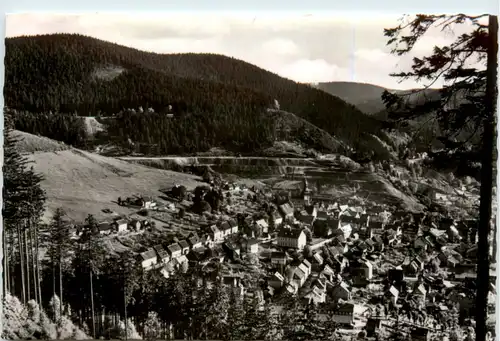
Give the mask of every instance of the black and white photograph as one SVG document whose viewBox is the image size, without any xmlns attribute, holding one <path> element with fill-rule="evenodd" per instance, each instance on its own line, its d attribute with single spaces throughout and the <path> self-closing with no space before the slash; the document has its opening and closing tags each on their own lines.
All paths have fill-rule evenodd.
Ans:
<svg viewBox="0 0 500 341">
<path fill-rule="evenodd" d="M 4 107 L 0 338 L 7 340 L 178 340 L 495 341 L 497 232 L 497 90 L 498 18 L 490 14 L 389 14 L 354 12 L 190 12 L 19 13 L 6 16 Z"/>
</svg>

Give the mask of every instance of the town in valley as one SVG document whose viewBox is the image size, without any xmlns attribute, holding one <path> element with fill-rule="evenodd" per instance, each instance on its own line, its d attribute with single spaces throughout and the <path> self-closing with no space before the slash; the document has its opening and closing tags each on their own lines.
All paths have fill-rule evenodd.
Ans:
<svg viewBox="0 0 500 341">
<path fill-rule="evenodd" d="M 495 340 L 496 264 L 496 159 L 487 116 L 492 112 L 492 55 L 498 48 L 494 15 L 416 15 L 398 26 L 393 19 L 348 19 L 360 27 L 359 49 L 354 51 L 363 82 L 345 81 L 339 56 L 321 55 L 325 44 L 315 46 L 320 30 L 340 32 L 337 50 L 347 49 L 345 23 L 323 22 L 324 18 L 294 18 L 303 30 L 290 28 L 286 22 L 220 18 L 216 20 L 169 17 L 165 19 L 89 14 L 61 16 L 22 14 L 7 19 L 6 57 L 2 257 L 3 281 L 1 336 L 6 339 L 129 340 L 332 340 L 464 341 Z M 199 30 L 237 46 L 208 53 L 198 37 Z M 187 52 L 166 38 L 186 35 Z M 394 74 L 394 63 L 400 62 L 413 72 Z M 440 25 L 449 26 L 458 35 L 441 37 Z M 25 27 L 25 22 L 57 22 L 57 33 L 46 23 Z M 406 88 L 398 88 L 394 77 L 409 81 Z M 435 88 L 422 84 L 422 78 L 437 82 Z M 317 59 L 302 59 L 302 48 Z M 122 35 L 115 32 L 117 26 L 130 28 Z M 374 59 L 380 70 L 373 74 Z"/>
</svg>

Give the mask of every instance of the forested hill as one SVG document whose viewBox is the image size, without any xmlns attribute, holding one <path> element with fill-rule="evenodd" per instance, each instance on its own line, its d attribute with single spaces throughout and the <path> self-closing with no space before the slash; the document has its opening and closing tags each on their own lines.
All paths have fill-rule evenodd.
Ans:
<svg viewBox="0 0 500 341">
<path fill-rule="evenodd" d="M 164 112 L 169 104 L 183 112 L 196 115 L 190 119 L 202 124 L 218 121 L 210 126 L 222 131 L 230 124 L 237 124 L 240 128 L 239 135 L 258 140 L 258 145 L 269 143 L 277 137 L 271 128 L 260 132 L 256 129 L 269 124 L 265 109 L 273 105 L 276 98 L 281 109 L 295 114 L 358 149 L 366 148 L 361 146 L 364 134 L 379 134 L 380 124 L 378 120 L 365 115 L 352 105 L 323 91 L 285 79 L 241 60 L 213 54 L 158 54 L 141 51 L 81 35 L 57 34 L 50 35 L 10 38 L 6 40 L 6 82 L 4 90 L 6 104 L 10 108 L 32 112 L 44 112 L 53 111 L 71 113 L 76 112 L 80 115 L 115 114 L 124 108 L 152 108 L 158 113 Z M 153 144 L 159 141 L 148 141 Z"/>
<path fill-rule="evenodd" d="M 315 87 L 340 98 L 351 104 L 355 105 L 358 109 L 367 114 L 373 114 L 381 111 L 385 109 L 385 106 L 381 98 L 382 94 L 386 89 L 380 86 L 370 84 L 353 82 L 322 82 L 314 85 Z"/>
</svg>

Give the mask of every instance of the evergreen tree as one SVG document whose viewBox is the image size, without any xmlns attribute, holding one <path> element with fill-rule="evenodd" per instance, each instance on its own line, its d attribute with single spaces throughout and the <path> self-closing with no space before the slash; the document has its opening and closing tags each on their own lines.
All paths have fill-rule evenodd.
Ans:
<svg viewBox="0 0 500 341">
<path fill-rule="evenodd" d="M 63 266 L 64 261 L 69 254 L 72 245 L 71 240 L 70 229 L 68 223 L 64 220 L 65 214 L 64 210 L 62 208 L 58 208 L 55 212 L 49 227 L 48 236 L 49 243 L 48 245 L 47 254 L 52 262 L 53 270 L 57 265 L 59 272 L 59 286 L 60 314 L 62 317 L 63 297 Z"/>
<path fill-rule="evenodd" d="M 35 173 L 32 167 L 28 168 L 28 161 L 17 152 L 16 145 L 18 140 L 14 137 L 12 127 L 12 117 L 4 110 L 5 123 L 4 136 L 3 195 L 4 204 L 2 210 L 4 231 L 3 236 L 5 275 L 5 290 L 19 295 L 25 304 L 33 289 L 35 299 L 39 302 L 40 292 L 38 270 L 38 238 L 32 238 L 37 236 L 39 220 L 44 210 L 45 194 L 39 185 L 43 178 Z M 14 282 L 16 268 L 20 271 L 21 284 Z M 16 261 L 14 255 L 16 236 L 17 242 L 18 259 Z M 31 274 L 33 287 L 29 285 Z M 29 262 L 29 255 L 31 255 L 31 266 Z M 19 267 L 13 266 L 17 263 Z M 33 273 L 30 274 L 30 267 Z M 9 263 L 14 260 L 14 264 Z"/>
</svg>

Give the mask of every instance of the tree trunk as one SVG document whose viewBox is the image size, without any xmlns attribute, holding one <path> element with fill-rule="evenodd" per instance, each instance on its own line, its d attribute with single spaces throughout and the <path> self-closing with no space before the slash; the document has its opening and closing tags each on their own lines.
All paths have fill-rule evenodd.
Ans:
<svg viewBox="0 0 500 341">
<path fill-rule="evenodd" d="M 59 261 L 59 286 L 60 304 L 60 315 L 62 318 L 63 308 L 63 289 L 62 270 L 62 256 L 60 256 Z"/>
<path fill-rule="evenodd" d="M 493 165 L 494 131 L 495 114 L 497 94 L 496 88 L 497 78 L 498 28 L 498 17 L 489 15 L 489 43 L 488 50 L 487 73 L 484 126 L 483 141 L 483 150 L 482 155 L 480 199 L 480 217 L 478 233 L 477 276 L 476 319 L 476 341 L 486 341 L 487 304 L 489 289 L 489 243 L 488 239 L 491 224 L 492 202 Z"/>
<path fill-rule="evenodd" d="M 55 275 L 56 277 L 55 272 L 55 261 L 52 261 L 52 276 L 53 292 L 53 297 L 55 297 L 56 293 L 56 282 Z"/>
<path fill-rule="evenodd" d="M 126 298 L 127 294 L 127 290 L 126 281 L 124 277 L 124 314 L 125 322 L 125 340 L 128 340 L 128 327 L 127 310 L 127 300 Z"/>
<path fill-rule="evenodd" d="M 3 266 L 3 270 L 5 274 L 4 287 L 4 292 L 6 293 L 10 292 L 10 286 L 9 263 L 8 259 L 9 255 L 9 250 L 7 246 L 7 230 L 4 228 L 2 235 L 3 251 L 3 259 L 4 263 Z"/>
<path fill-rule="evenodd" d="M 92 269 L 90 269 L 89 273 L 90 281 L 90 285 L 91 303 L 91 310 L 92 328 L 92 335 L 95 340 L 96 337 L 95 328 L 95 324 L 94 305 L 93 284 L 92 273 Z"/>
<path fill-rule="evenodd" d="M 18 231 L 19 256 L 20 260 L 21 280 L 22 284 L 21 289 L 21 296 L 23 304 L 26 304 L 26 294 L 25 273 L 24 255 L 23 251 L 24 249 L 23 246 L 23 238 L 21 228 L 19 225 L 17 229 Z"/>
<path fill-rule="evenodd" d="M 9 240 L 7 244 L 11 246 L 10 253 L 12 262 L 11 268 L 9 268 L 10 283 L 9 284 L 11 294 L 15 294 L 14 293 L 16 289 L 15 273 L 15 264 L 16 266 L 15 257 L 15 232 L 11 230 L 9 236 L 8 234 Z M 14 271 L 14 275 L 13 276 L 11 271 Z"/>
<path fill-rule="evenodd" d="M 35 241 L 36 261 L 36 275 L 37 279 L 38 291 L 40 305 L 42 305 L 42 295 L 41 290 L 40 271 L 40 263 L 39 250 L 38 231 L 38 226 L 35 226 L 35 231 L 34 229 L 35 237 Z"/>
<path fill-rule="evenodd" d="M 38 301 L 39 296 L 38 293 L 38 289 L 36 273 L 35 258 L 35 253 L 33 233 L 33 228 L 30 223 L 29 236 L 30 243 L 31 263 L 32 270 L 33 288 L 33 292 L 35 301 L 39 304 L 41 304 L 42 303 Z"/>
<path fill-rule="evenodd" d="M 31 300 L 31 295 L 30 274 L 30 261 L 28 243 L 28 231 L 29 227 L 27 228 L 25 227 L 23 232 L 24 246 L 24 251 L 26 258 L 25 265 L 26 263 L 26 270 L 27 290 L 27 301 Z"/>
</svg>

